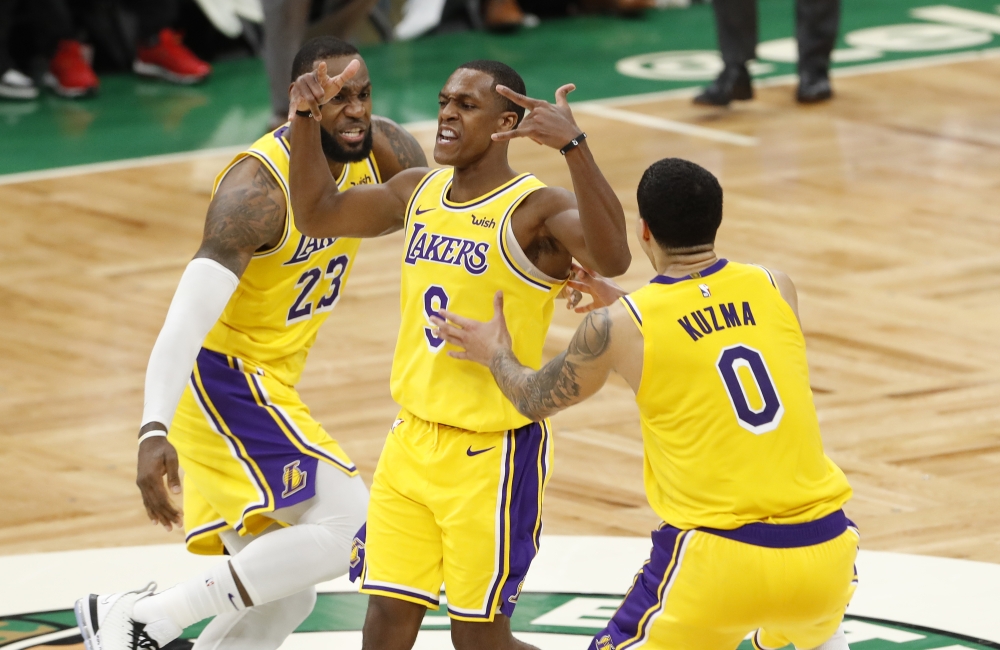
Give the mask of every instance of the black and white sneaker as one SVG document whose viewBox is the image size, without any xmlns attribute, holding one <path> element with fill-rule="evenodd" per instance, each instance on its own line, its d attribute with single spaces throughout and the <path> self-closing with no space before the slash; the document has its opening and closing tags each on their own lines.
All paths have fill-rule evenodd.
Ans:
<svg viewBox="0 0 1000 650">
<path fill-rule="evenodd" d="M 76 601 L 75 608 L 75 616 L 82 635 L 86 650 L 159 650 L 160 645 L 145 632 L 145 624 L 134 621 L 132 617 L 134 604 L 139 600 L 153 594 L 156 588 L 156 583 L 150 583 L 140 590 L 110 594 L 91 594 Z"/>
<path fill-rule="evenodd" d="M 0 77 L 0 98 L 24 100 L 30 100 L 38 97 L 39 92 L 32 79 L 17 70 L 10 68 L 5 71 Z"/>
</svg>

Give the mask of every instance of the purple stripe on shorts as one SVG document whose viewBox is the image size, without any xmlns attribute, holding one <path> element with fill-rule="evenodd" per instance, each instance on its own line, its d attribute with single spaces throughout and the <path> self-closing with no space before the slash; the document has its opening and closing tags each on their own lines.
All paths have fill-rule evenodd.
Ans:
<svg viewBox="0 0 1000 650">
<path fill-rule="evenodd" d="M 198 357 L 198 369 L 205 392 L 229 430 L 242 444 L 248 457 L 252 459 L 261 471 L 274 497 L 275 509 L 291 506 L 314 496 L 316 469 L 319 461 L 315 457 L 304 454 L 293 444 L 275 421 L 269 411 L 258 404 L 243 373 L 229 367 L 226 356 L 203 348 Z M 285 479 L 295 475 L 298 479 L 298 483 Z"/>
<path fill-rule="evenodd" d="M 799 524 L 771 524 L 756 522 L 731 530 L 723 530 L 708 528 L 700 528 L 699 530 L 735 541 L 756 546 L 770 548 L 796 548 L 821 544 L 837 538 L 853 525 L 841 509 L 831 514 L 813 521 Z"/>
<path fill-rule="evenodd" d="M 653 612 L 660 607 L 661 599 L 660 587 L 668 582 L 677 568 L 677 562 L 671 567 L 671 561 L 675 554 L 675 549 L 683 542 L 684 532 L 667 524 L 651 534 L 653 544 L 649 561 L 642 567 L 620 606 L 606 627 L 596 635 L 589 646 L 589 650 L 606 650 L 619 647 L 624 642 L 631 639 L 640 639 L 644 636 L 653 617 Z"/>
<path fill-rule="evenodd" d="M 366 523 L 364 523 L 354 537 L 349 570 L 349 578 L 351 582 L 355 582 L 362 576 L 365 567 L 366 553 L 365 549 L 366 539 Z"/>
<path fill-rule="evenodd" d="M 422 594 L 411 591 L 404 588 L 391 587 L 380 585 L 362 585 L 365 590 L 377 591 L 402 595 L 418 599 L 427 604 L 436 608 L 440 605 L 439 601 Z"/>
<path fill-rule="evenodd" d="M 499 612 L 510 618 L 514 612 L 522 583 L 537 552 L 539 542 L 542 494 L 546 469 L 544 453 L 548 450 L 549 434 L 547 427 L 540 423 L 532 423 L 513 432 L 512 438 L 514 443 L 513 476 L 508 479 L 513 481 L 511 499 L 508 506 L 510 514 L 509 548 L 507 549 L 508 567 L 507 579 L 502 586 Z"/>
</svg>

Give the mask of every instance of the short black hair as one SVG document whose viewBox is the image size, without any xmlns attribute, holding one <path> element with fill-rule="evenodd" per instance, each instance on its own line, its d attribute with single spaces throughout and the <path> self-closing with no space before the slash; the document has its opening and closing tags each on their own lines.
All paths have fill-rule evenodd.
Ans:
<svg viewBox="0 0 1000 650">
<path fill-rule="evenodd" d="M 496 84 L 503 85 L 520 94 L 526 95 L 526 87 L 523 78 L 510 66 L 499 61 L 491 60 L 473 60 L 462 65 L 457 69 L 471 69 L 489 74 L 493 80 L 493 92 L 500 101 L 504 103 L 504 111 L 510 111 L 517 114 L 517 125 L 524 118 L 525 108 L 498 94 L 495 89 Z"/>
<path fill-rule="evenodd" d="M 723 202 L 723 190 L 715 176 L 695 163 L 677 158 L 665 158 L 651 165 L 644 173 L 637 189 L 637 197 L 640 217 L 647 223 L 654 238 L 661 246 L 668 248 L 686 248 L 714 243 L 716 234 L 722 220 Z"/>
<path fill-rule="evenodd" d="M 313 70 L 315 62 L 326 59 L 359 54 L 358 49 L 349 43 L 333 36 L 320 36 L 307 41 L 296 54 L 293 61 L 291 78 L 293 82 L 300 76 Z"/>
</svg>

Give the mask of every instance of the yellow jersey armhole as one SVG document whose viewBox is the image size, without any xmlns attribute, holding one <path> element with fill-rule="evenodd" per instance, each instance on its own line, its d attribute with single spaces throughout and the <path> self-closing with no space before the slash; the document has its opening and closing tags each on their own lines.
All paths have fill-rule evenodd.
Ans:
<svg viewBox="0 0 1000 650">
<path fill-rule="evenodd" d="M 761 270 L 765 274 L 769 281 L 772 286 L 776 289 L 778 288 L 773 276 L 769 270 L 765 267 L 761 265 L 755 264 L 750 265 L 753 266 Z"/>
<path fill-rule="evenodd" d="M 374 153 L 370 153 L 367 159 L 367 161 L 372 172 L 376 184 L 381 184 L 382 182 L 379 169 L 377 163 Z"/>
<path fill-rule="evenodd" d="M 620 297 L 619 300 L 625 307 L 627 312 L 638 328 L 641 334 L 643 333 L 643 329 L 642 316 L 640 311 L 632 299 L 627 295 Z"/>
<path fill-rule="evenodd" d="M 443 171 L 447 168 L 440 168 L 429 171 L 421 180 L 412 194 L 406 206 L 404 214 L 404 233 L 408 227 L 415 201 L 432 178 L 438 173 Z"/>
<path fill-rule="evenodd" d="M 528 189 L 515 199 L 505 212 L 498 227 L 498 237 L 501 255 L 510 270 L 527 284 L 539 289 L 550 291 L 557 288 L 561 291 L 567 280 L 558 281 L 554 278 L 548 280 L 537 276 L 540 271 L 533 273 L 517 261 L 517 256 L 512 253 L 510 244 L 507 237 L 508 229 L 514 210 L 531 194 L 545 187 L 544 184 Z M 519 252 L 524 255 L 523 251 L 517 243 Z M 521 176 L 528 176 L 528 173 Z"/>
<path fill-rule="evenodd" d="M 233 160 L 229 165 L 217 178 L 212 194 L 213 198 L 222 181 L 235 165 L 249 157 L 253 157 L 270 172 L 282 189 L 285 199 L 286 211 L 282 236 L 275 246 L 262 250 L 255 251 L 252 257 L 260 257 L 272 254 L 284 246 L 288 239 L 291 225 L 291 207 L 288 197 L 288 191 L 284 180 L 280 175 L 274 164 L 263 154 L 251 149 L 244 152 Z"/>
</svg>

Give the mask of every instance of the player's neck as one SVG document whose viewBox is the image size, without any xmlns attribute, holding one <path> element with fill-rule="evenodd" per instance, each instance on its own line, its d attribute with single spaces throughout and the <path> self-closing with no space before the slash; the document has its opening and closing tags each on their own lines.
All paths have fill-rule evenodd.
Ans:
<svg viewBox="0 0 1000 650">
<path fill-rule="evenodd" d="M 347 163 L 331 161 L 328 157 L 327 160 L 328 166 L 332 175 L 335 180 L 339 178 L 345 167 Z"/>
<path fill-rule="evenodd" d="M 685 251 L 671 251 L 656 247 L 653 250 L 653 265 L 659 275 L 676 278 L 682 278 L 703 270 L 718 261 L 718 257 L 714 249 Z"/>
<path fill-rule="evenodd" d="M 448 199 L 457 203 L 465 203 L 487 194 L 516 177 L 517 173 L 509 165 L 505 150 L 495 152 L 489 151 L 480 159 L 466 166 L 454 168 L 454 175 Z"/>
</svg>

